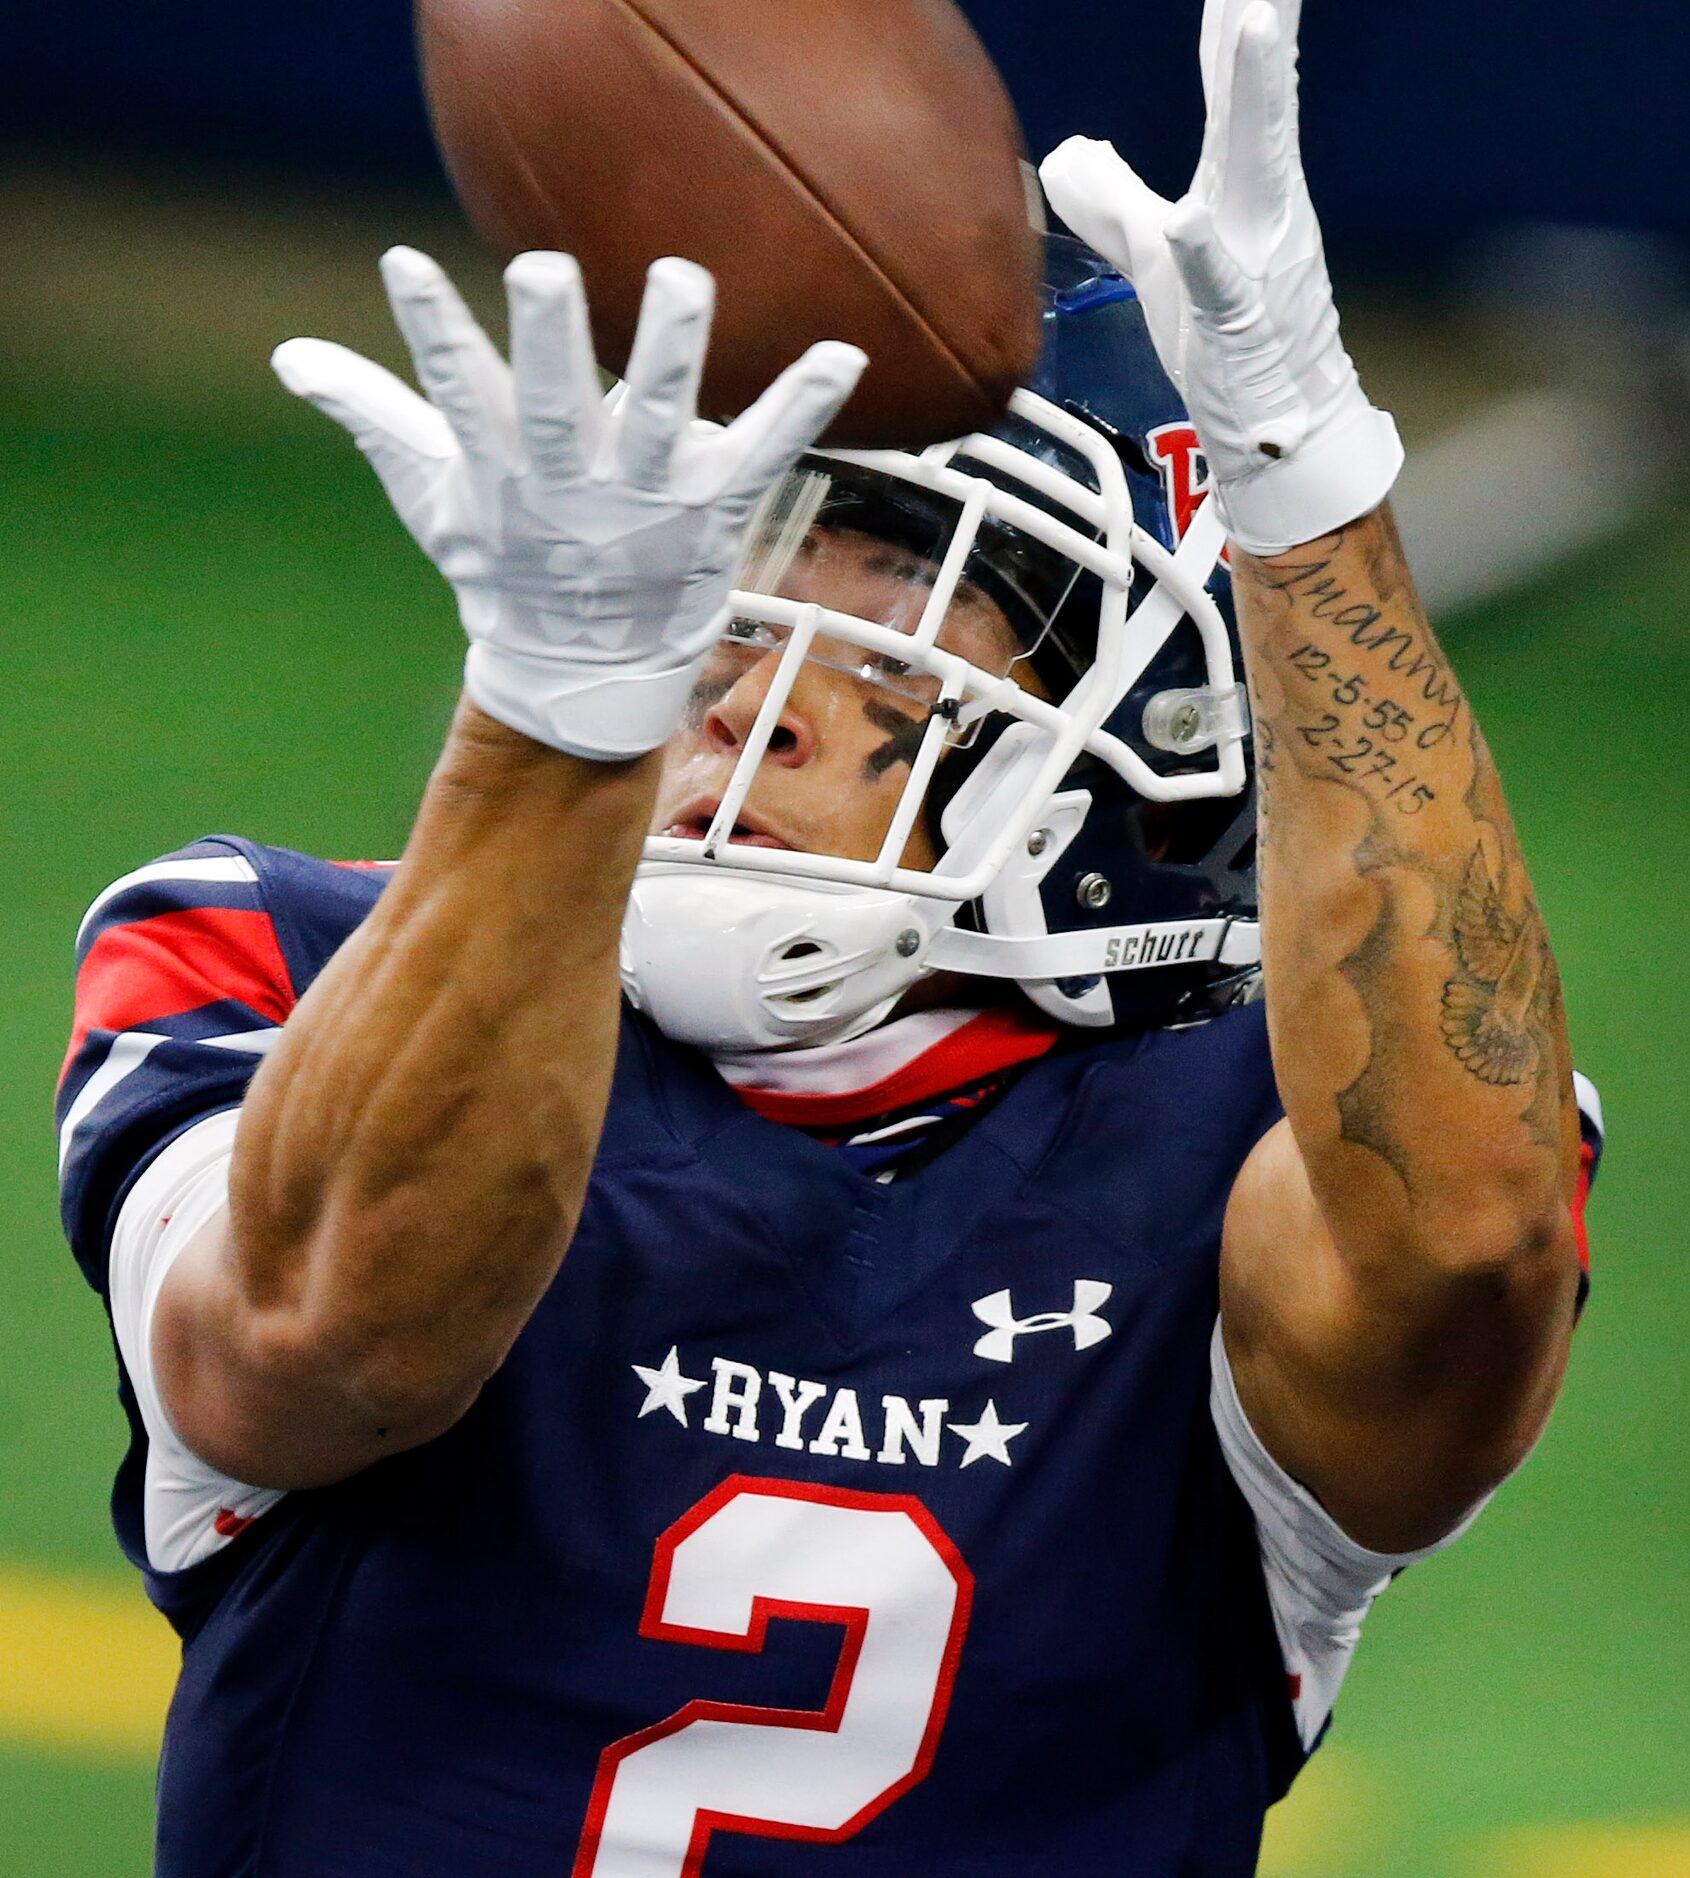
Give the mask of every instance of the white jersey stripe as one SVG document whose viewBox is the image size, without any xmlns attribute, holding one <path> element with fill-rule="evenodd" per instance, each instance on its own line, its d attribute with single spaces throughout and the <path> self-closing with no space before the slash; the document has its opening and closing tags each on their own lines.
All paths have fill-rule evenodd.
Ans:
<svg viewBox="0 0 1690 1878">
<path fill-rule="evenodd" d="M 786 1052 L 721 1053 L 713 1058 L 718 1072 L 731 1086 L 755 1088 L 760 1094 L 841 1096 L 871 1089 L 900 1072 L 983 1014 L 979 1008 L 940 1007 L 897 1018 L 846 1042 Z"/>
<path fill-rule="evenodd" d="M 120 1034 L 113 1042 L 105 1060 L 84 1085 L 67 1114 L 60 1133 L 59 1164 L 61 1174 L 67 1162 L 76 1130 L 117 1086 L 142 1065 L 158 1045 L 170 1040 L 162 1034 L 137 1031 Z M 266 1055 L 283 1034 L 280 1027 L 268 1026 L 246 1031 L 190 1040 L 195 1044 L 247 1054 Z"/>
<path fill-rule="evenodd" d="M 164 1405 L 152 1359 L 152 1326 L 160 1294 L 175 1259 L 227 1202 L 228 1177 L 240 1115 L 238 1107 L 202 1119 L 166 1145 L 135 1182 L 121 1210 L 110 1247 L 109 1288 L 112 1324 L 148 1437 L 143 1506 L 147 1555 L 156 1571 L 183 1570 L 223 1548 L 244 1525 L 277 1504 L 282 1494 L 233 1481 L 197 1458 L 176 1433 Z"/>
<path fill-rule="evenodd" d="M 1599 1140 L 1605 1137 L 1603 1113 L 1599 1092 L 1591 1079 L 1581 1072 L 1575 1071 L 1573 1076 L 1576 1098 L 1580 1110 L 1593 1125 Z"/>
<path fill-rule="evenodd" d="M 155 1048 L 168 1040 L 161 1033 L 129 1032 L 115 1037 L 104 1061 L 83 1086 L 67 1114 L 60 1132 L 59 1167 L 62 1175 L 77 1130 L 99 1104 L 124 1080 L 144 1063 Z"/>
<path fill-rule="evenodd" d="M 267 1055 L 281 1038 L 282 1030 L 280 1026 L 266 1026 L 251 1030 L 195 1040 L 208 1046 L 255 1055 Z"/>
<path fill-rule="evenodd" d="M 178 860 L 153 863 L 135 870 L 112 883 L 92 902 L 79 927 L 77 937 L 78 947 L 90 925 L 113 899 L 135 886 L 165 881 L 257 884 L 257 874 L 249 861 L 239 857 Z"/>
<path fill-rule="evenodd" d="M 1489 1500 L 1487 1495 L 1447 1537 L 1430 1547 L 1403 1554 L 1375 1554 L 1350 1539 L 1314 1497 L 1277 1463 L 1251 1426 L 1238 1395 L 1219 1322 L 1211 1346 L 1211 1415 L 1228 1467 L 1253 1513 L 1272 1615 L 1288 1677 L 1290 1697 L 1303 1747 L 1312 1749 L 1331 1714 L 1373 1602 L 1395 1573 L 1454 1544 L 1470 1527 Z"/>
</svg>

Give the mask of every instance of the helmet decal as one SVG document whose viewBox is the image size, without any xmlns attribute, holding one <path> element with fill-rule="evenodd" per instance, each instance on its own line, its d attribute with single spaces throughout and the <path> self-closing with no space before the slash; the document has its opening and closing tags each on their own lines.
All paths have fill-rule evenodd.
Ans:
<svg viewBox="0 0 1690 1878">
<path fill-rule="evenodd" d="M 1187 419 L 1157 425 L 1146 433 L 1146 448 L 1152 462 L 1159 467 L 1173 524 L 1175 542 L 1183 540 L 1200 505 L 1210 497 L 1212 484 L 1194 427 Z"/>
</svg>

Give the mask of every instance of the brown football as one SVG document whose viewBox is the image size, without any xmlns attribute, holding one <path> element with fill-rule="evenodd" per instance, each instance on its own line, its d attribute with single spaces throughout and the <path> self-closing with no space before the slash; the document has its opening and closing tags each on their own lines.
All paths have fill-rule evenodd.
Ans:
<svg viewBox="0 0 1690 1878">
<path fill-rule="evenodd" d="M 1015 114 L 987 54 L 950 0 L 416 0 L 424 70 L 439 145 L 466 213 L 502 259 L 536 247 L 573 252 L 584 270 L 601 364 L 618 372 L 626 364 L 648 264 L 673 253 L 705 265 L 718 279 L 718 312 L 703 400 L 706 416 L 734 416 L 813 340 L 837 337 L 863 346 L 872 365 L 828 439 L 840 445 L 917 447 L 991 426 L 1037 360 L 1039 259 Z"/>
</svg>

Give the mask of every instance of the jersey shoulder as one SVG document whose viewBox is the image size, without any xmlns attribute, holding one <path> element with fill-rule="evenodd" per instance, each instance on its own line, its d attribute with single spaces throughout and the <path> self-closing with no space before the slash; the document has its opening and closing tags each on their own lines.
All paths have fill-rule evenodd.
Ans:
<svg viewBox="0 0 1690 1878">
<path fill-rule="evenodd" d="M 1573 1080 L 1579 1115 L 1583 1156 L 1589 1179 L 1592 1183 L 1600 1168 L 1605 1141 L 1605 1118 L 1601 1096 L 1595 1082 L 1582 1072 L 1574 1072 Z"/>
<path fill-rule="evenodd" d="M 1191 1026 L 1158 1030 L 1081 1053 L 1095 1064 L 1090 1095 L 1091 1133 L 1112 1136 L 1111 1155 L 1131 1152 L 1141 1182 L 1186 1189 L 1195 1202 L 1200 1191 L 1215 1232 L 1234 1180 L 1259 1140 L 1285 1113 L 1273 1072 L 1265 1006 L 1260 1000 Z"/>
<path fill-rule="evenodd" d="M 251 1076 L 305 990 L 374 905 L 392 867 L 335 863 L 232 836 L 204 838 L 123 875 L 97 895 L 77 931 L 75 1013 L 56 1103 L 62 1210 L 72 1245 L 92 1282 L 104 1289 L 106 1225 L 127 1187 L 154 1153 L 186 1125 L 241 1101 Z"/>
<path fill-rule="evenodd" d="M 1586 1213 L 1591 1192 L 1601 1167 L 1605 1141 L 1605 1120 L 1601 1098 L 1595 1083 L 1583 1072 L 1575 1072 L 1573 1079 L 1578 1110 L 1581 1140 L 1580 1171 L 1573 1206 L 1573 1223 L 1581 1265 L 1578 1305 L 1581 1311 L 1589 1293 L 1591 1257 Z"/>
<path fill-rule="evenodd" d="M 331 861 L 230 835 L 211 835 L 126 873 L 100 892 L 82 919 L 75 942 L 79 983 L 96 951 L 109 954 L 139 937 L 152 936 L 174 951 L 213 940 L 217 956 L 260 964 L 298 997 L 370 910 L 397 864 Z"/>
<path fill-rule="evenodd" d="M 1081 1036 L 1053 1053 L 1052 1073 L 1060 1077 L 1065 1058 L 1096 1091 L 1092 1102 L 1106 1104 L 1122 1130 L 1153 1144 L 1164 1154 L 1177 1142 L 1188 1155 L 1213 1155 L 1225 1161 L 1240 1145 L 1245 1153 L 1283 1113 L 1272 1064 L 1264 1005 L 1257 1001 L 1199 1024 L 1090 1043 Z"/>
</svg>

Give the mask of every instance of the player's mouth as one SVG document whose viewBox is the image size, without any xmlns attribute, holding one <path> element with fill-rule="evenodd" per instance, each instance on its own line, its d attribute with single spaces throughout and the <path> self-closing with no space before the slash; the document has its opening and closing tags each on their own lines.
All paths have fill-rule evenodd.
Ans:
<svg viewBox="0 0 1690 1878">
<path fill-rule="evenodd" d="M 705 801 L 691 806 L 686 813 L 669 825 L 663 832 L 670 839 L 703 840 L 708 833 L 720 805 L 714 801 Z M 742 816 L 735 824 L 729 839 L 729 845 L 743 845 L 791 851 L 793 844 L 770 831 L 753 818 Z"/>
</svg>

